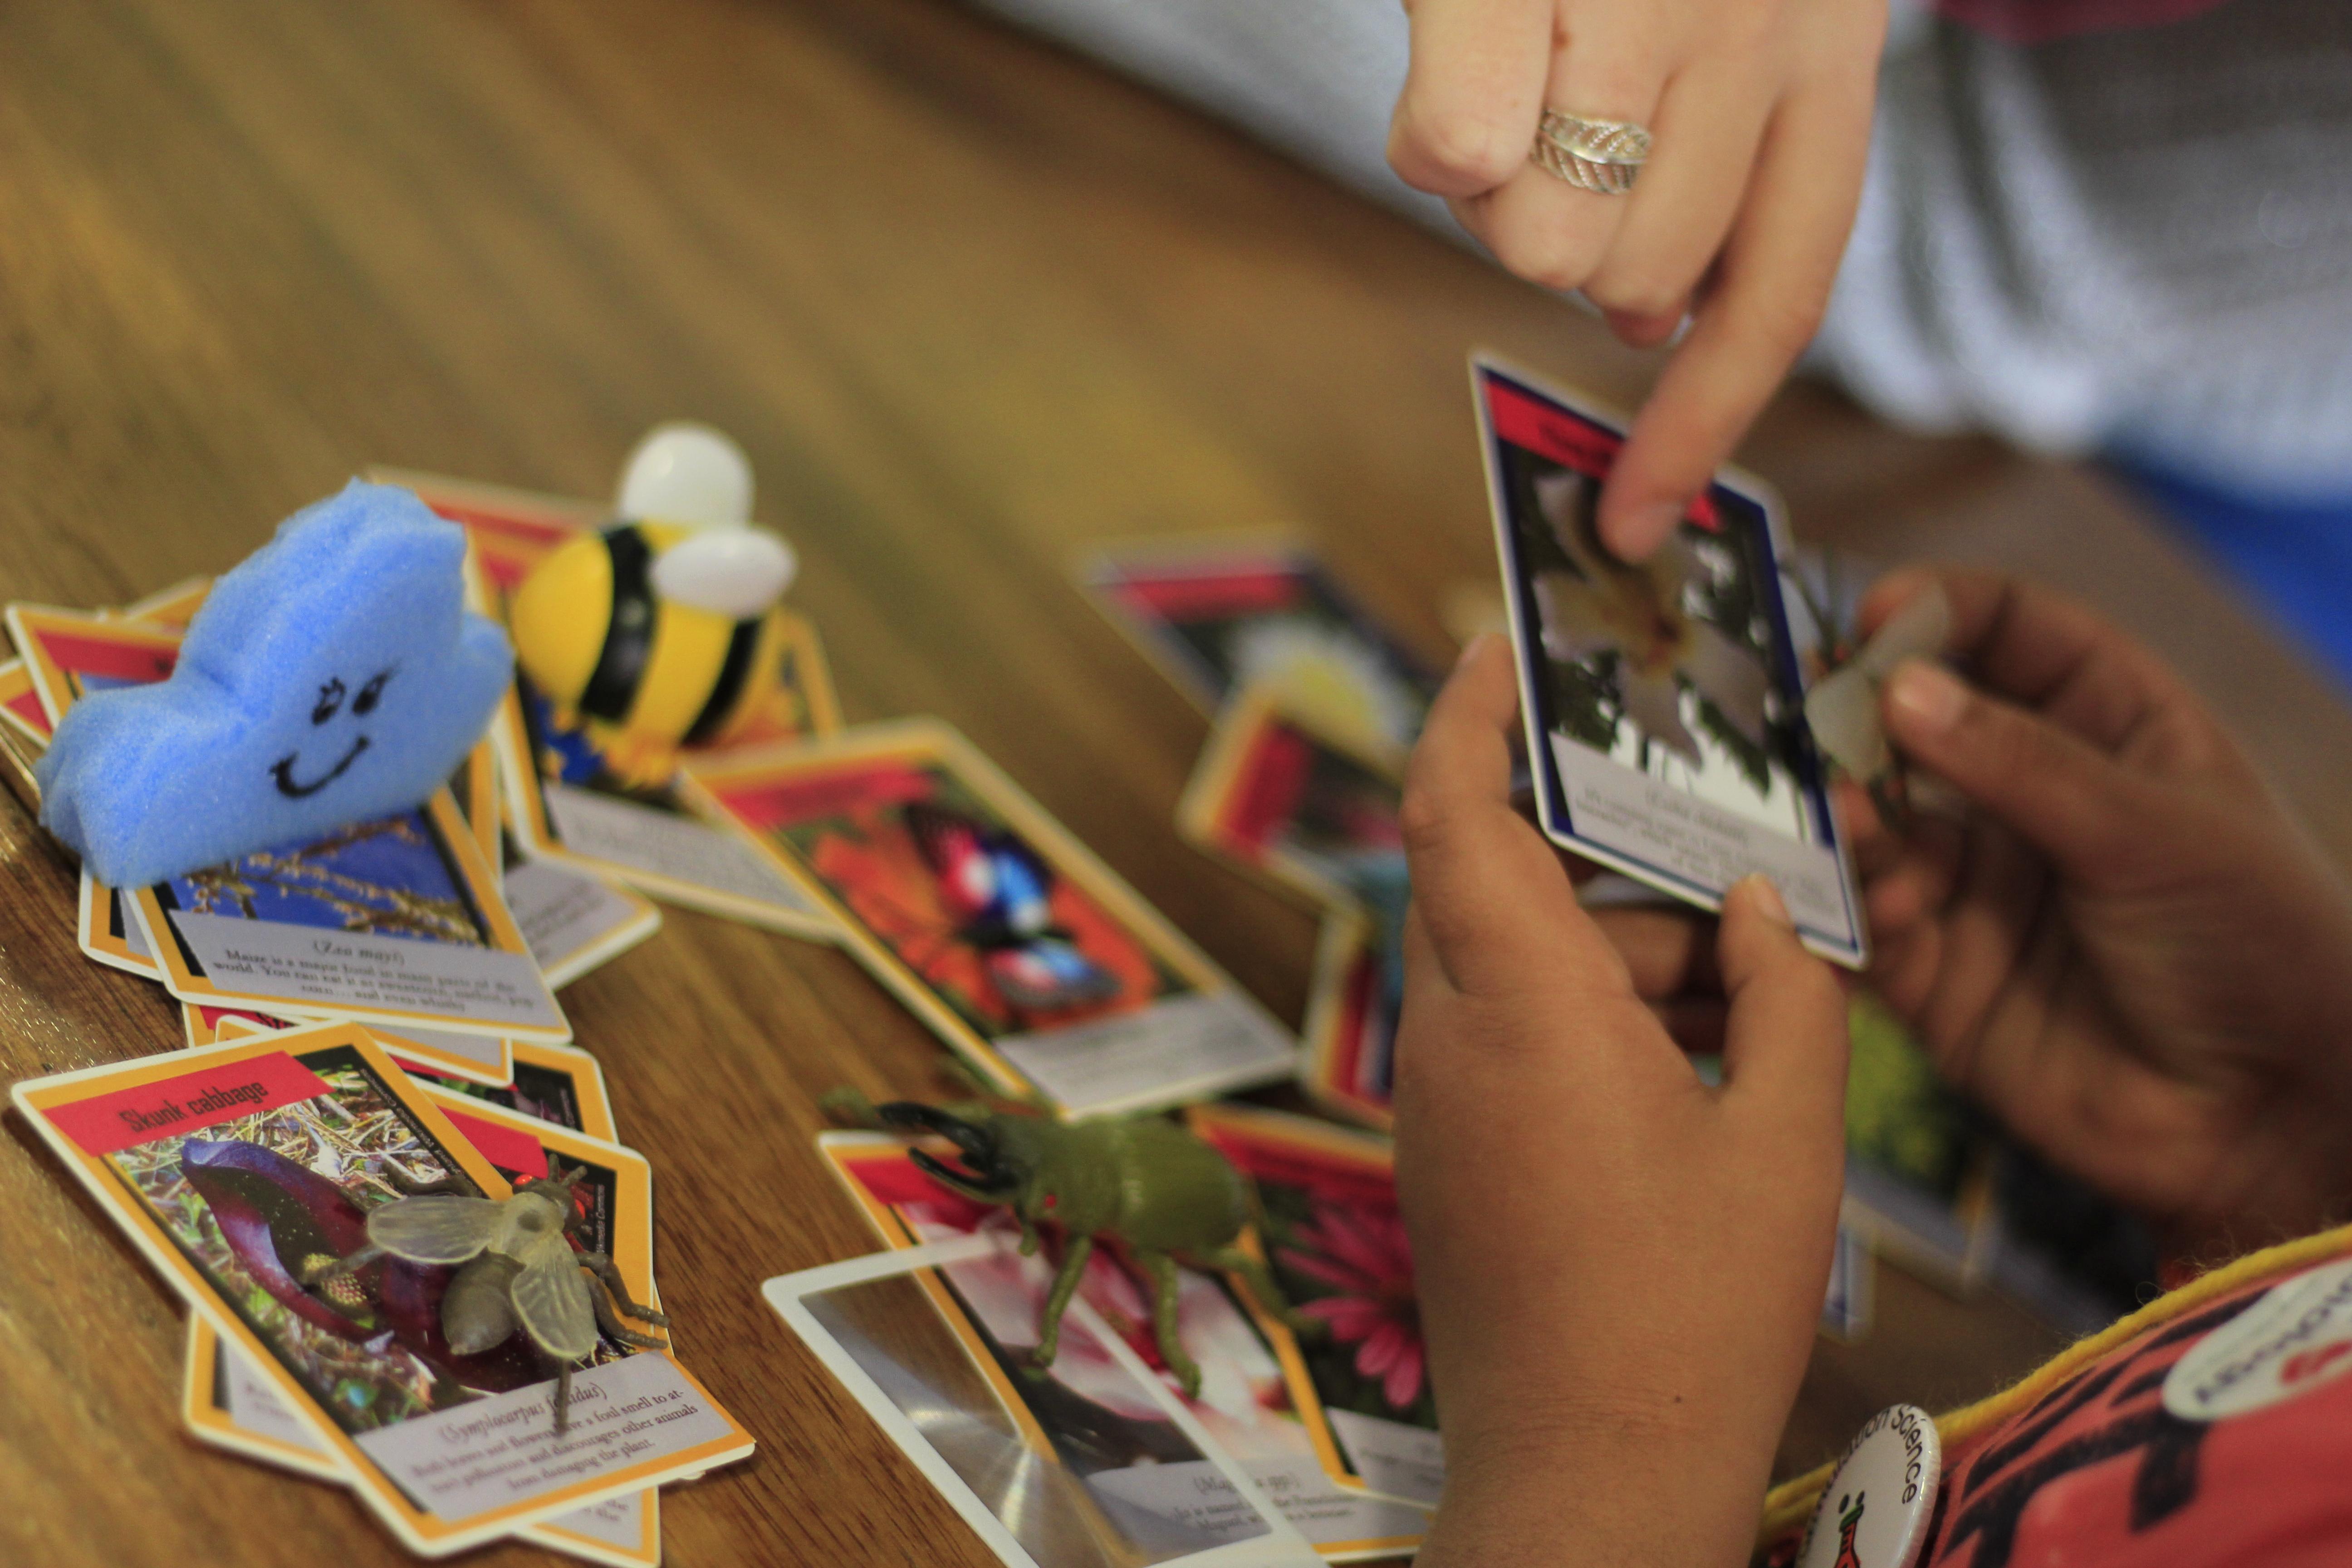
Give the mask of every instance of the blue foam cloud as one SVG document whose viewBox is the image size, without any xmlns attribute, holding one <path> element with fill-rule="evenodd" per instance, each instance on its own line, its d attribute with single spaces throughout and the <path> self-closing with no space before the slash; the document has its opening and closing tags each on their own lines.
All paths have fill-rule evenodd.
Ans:
<svg viewBox="0 0 2352 1568">
<path fill-rule="evenodd" d="M 92 875 L 110 887 L 135 887 L 413 806 L 429 797 L 477 741 L 509 678 L 511 652 L 497 626 L 462 607 L 463 533 L 404 489 L 356 481 L 282 522 L 273 541 L 222 577 L 188 630 L 173 675 L 163 683 L 89 693 L 71 708 L 37 769 L 46 826 L 82 855 Z"/>
</svg>

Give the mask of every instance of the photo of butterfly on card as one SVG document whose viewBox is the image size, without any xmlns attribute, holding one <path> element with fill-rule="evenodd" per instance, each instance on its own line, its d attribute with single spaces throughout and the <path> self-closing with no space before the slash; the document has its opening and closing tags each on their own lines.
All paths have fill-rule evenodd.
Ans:
<svg viewBox="0 0 2352 1568">
<path fill-rule="evenodd" d="M 1288 1076 L 1294 1045 L 1270 1016 L 1198 948 L 954 731 L 931 720 L 862 726 L 829 739 L 686 768 L 688 796 L 754 837 L 777 869 L 799 882 L 841 930 L 843 943 L 999 1093 L 1050 1101 L 1067 1115 L 1161 1106 Z"/>
<path fill-rule="evenodd" d="M 1623 440 L 1622 428 L 1567 394 L 1483 355 L 1472 366 L 1540 826 L 1557 845 L 1686 901 L 1715 910 L 1732 884 L 1751 873 L 1769 876 L 1786 901 L 1809 948 L 1848 967 L 1863 967 L 1868 952 L 1854 877 L 1804 716 L 1800 650 L 1791 629 L 1789 545 L 1778 503 L 1761 484 L 1726 469 L 1649 560 L 1625 563 L 1601 547 L 1596 527 L 1600 489 Z"/>
</svg>

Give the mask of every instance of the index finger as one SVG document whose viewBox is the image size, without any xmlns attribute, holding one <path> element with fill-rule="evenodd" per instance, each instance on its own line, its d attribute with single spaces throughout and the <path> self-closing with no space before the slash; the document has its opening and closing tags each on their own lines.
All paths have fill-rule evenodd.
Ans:
<svg viewBox="0 0 2352 1568">
<path fill-rule="evenodd" d="M 1518 689 L 1508 640 L 1489 634 L 1473 640 L 1433 705 L 1410 762 L 1401 818 L 1416 908 L 1441 964 L 1455 988 L 1469 992 L 1509 991 L 1532 981 L 1586 981 L 1624 992 L 1630 986 L 1622 963 L 1577 900 L 1570 878 L 1548 841 L 1511 805 L 1511 741 L 1518 724 Z"/>
</svg>

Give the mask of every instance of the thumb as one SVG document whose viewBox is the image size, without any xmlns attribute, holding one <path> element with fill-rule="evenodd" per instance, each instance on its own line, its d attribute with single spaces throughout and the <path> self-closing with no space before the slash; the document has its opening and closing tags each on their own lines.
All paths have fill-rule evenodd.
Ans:
<svg viewBox="0 0 2352 1568">
<path fill-rule="evenodd" d="M 1883 707 L 1890 735 L 1908 757 L 1928 767 L 2065 870 L 2078 874 L 2112 866 L 2147 827 L 2147 807 L 2139 781 L 2092 745 L 2038 714 L 1981 693 L 1939 665 L 1915 658 L 1899 665 L 1886 684 Z"/>
<path fill-rule="evenodd" d="M 1723 1065 L 1727 1093 L 1804 1141 L 1841 1147 L 1847 1058 L 1847 1005 L 1845 993 L 1825 963 L 1802 948 L 1780 895 L 1764 877 L 1754 874 L 1735 886 L 1726 899 L 1717 939 L 1718 963 L 1727 1003 Z"/>
</svg>

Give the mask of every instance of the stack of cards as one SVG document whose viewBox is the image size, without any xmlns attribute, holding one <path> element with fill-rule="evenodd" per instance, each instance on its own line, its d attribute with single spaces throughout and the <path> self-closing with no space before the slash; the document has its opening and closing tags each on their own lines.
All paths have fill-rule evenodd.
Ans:
<svg viewBox="0 0 2352 1568">
<path fill-rule="evenodd" d="M 1074 1549 L 1073 1541 L 1109 1542 L 1187 1557 L 1249 1540 L 1278 1560 L 1358 1561 L 1415 1552 L 1442 1490 L 1444 1465 L 1387 1140 L 1328 1122 L 1234 1103 L 1192 1106 L 1186 1124 L 1254 1181 L 1264 1219 L 1244 1245 L 1268 1266 L 1289 1302 L 1326 1328 L 1304 1339 L 1266 1310 L 1244 1279 L 1179 1266 L 1177 1336 L 1202 1374 L 1189 1394 L 1158 1349 L 1148 1288 L 1113 1249 L 1097 1247 L 1084 1265 L 1052 1366 L 1042 1373 L 1030 1363 L 1060 1259 L 1058 1242 L 1024 1258 L 1017 1221 L 933 1182 L 894 1136 L 846 1131 L 820 1135 L 820 1151 L 887 1247 L 884 1254 L 769 1281 L 770 1301 L 1009 1564 L 1132 1560 Z M 1822 1331 L 1849 1338 L 1868 1320 L 1871 1259 L 1854 1233 L 1840 1232 Z"/>
<path fill-rule="evenodd" d="M 656 1489 L 748 1455 L 752 1438 L 664 1347 L 641 1349 L 604 1332 L 572 1378 L 565 1430 L 556 1432 L 553 1371 L 519 1331 L 488 1350 L 460 1354 L 443 1333 L 440 1303 L 460 1271 L 388 1255 L 315 1283 L 319 1265 L 361 1252 L 369 1212 L 420 1184 L 446 1182 L 495 1202 L 529 1179 L 571 1181 L 580 1248 L 607 1257 L 632 1302 L 655 1307 L 651 1176 L 645 1158 L 617 1143 L 601 1077 L 585 1053 L 539 1045 L 509 1088 L 446 1087 L 410 1073 L 364 1025 L 344 1022 L 272 1031 L 224 1016 L 218 1045 L 18 1083 L 16 1107 L 190 1308 L 184 1421 L 200 1440 L 349 1489 L 411 1551 L 436 1557 L 509 1535 L 593 1562 L 651 1566 L 660 1560 Z"/>
</svg>

